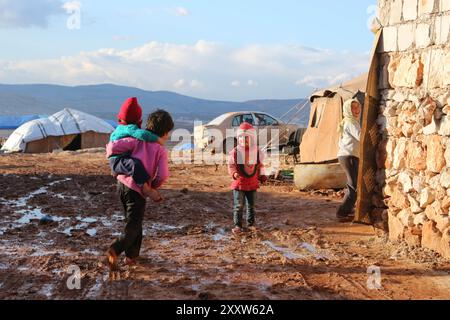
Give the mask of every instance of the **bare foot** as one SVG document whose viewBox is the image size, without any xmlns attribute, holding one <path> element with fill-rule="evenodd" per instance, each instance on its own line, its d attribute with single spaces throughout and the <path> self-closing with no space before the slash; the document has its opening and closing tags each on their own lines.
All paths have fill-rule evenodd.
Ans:
<svg viewBox="0 0 450 320">
<path fill-rule="evenodd" d="M 137 265 L 137 261 L 136 259 L 128 258 L 130 257 L 125 257 L 124 261 L 124 265 L 129 266 L 135 266 Z"/>
<path fill-rule="evenodd" d="M 143 192 L 144 196 L 148 197 L 157 203 L 163 201 L 163 199 L 158 191 L 158 190 L 151 188 L 149 184 L 147 182 L 143 187 Z"/>
</svg>

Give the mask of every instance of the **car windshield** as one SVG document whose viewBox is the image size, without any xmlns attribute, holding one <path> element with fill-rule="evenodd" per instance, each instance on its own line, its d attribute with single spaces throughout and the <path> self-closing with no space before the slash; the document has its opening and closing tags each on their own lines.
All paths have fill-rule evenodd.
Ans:
<svg viewBox="0 0 450 320">
<path fill-rule="evenodd" d="M 211 121 L 208 125 L 211 125 L 216 126 L 221 124 L 229 115 L 228 114 L 224 114 L 220 116 Z"/>
<path fill-rule="evenodd" d="M 266 114 L 262 114 L 256 113 L 255 115 L 258 121 L 257 120 L 257 125 L 260 126 L 276 126 L 279 124 L 277 120 L 276 120 L 272 117 Z"/>
</svg>

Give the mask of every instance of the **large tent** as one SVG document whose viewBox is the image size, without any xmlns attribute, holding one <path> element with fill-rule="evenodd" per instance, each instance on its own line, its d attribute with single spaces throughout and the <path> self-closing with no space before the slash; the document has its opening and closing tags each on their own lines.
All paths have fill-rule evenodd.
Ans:
<svg viewBox="0 0 450 320">
<path fill-rule="evenodd" d="M 33 120 L 24 124 L 14 131 L 3 146 L 1 151 L 10 152 L 41 153 L 51 152 L 56 149 L 69 150 L 75 150 L 100 147 L 104 147 L 108 143 L 110 134 L 115 130 L 110 124 L 103 120 L 92 115 L 75 110 L 67 108 L 46 118 Z"/>
<path fill-rule="evenodd" d="M 301 163 L 324 163 L 335 162 L 337 159 L 339 135 L 338 134 L 338 127 L 343 115 L 342 107 L 345 101 L 354 97 L 358 98 L 359 101 L 364 102 L 364 93 L 366 89 L 367 79 L 368 74 L 364 74 L 350 81 L 339 86 L 322 90 L 316 92 L 310 97 L 311 107 L 310 117 L 307 129 L 303 137 L 300 149 Z"/>
</svg>

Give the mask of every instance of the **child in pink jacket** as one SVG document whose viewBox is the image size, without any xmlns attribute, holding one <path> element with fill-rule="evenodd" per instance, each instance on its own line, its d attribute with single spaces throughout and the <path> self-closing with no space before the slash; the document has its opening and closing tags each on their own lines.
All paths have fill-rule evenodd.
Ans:
<svg viewBox="0 0 450 320">
<path fill-rule="evenodd" d="M 107 253 L 107 260 L 111 270 L 116 270 L 118 257 L 121 253 L 125 252 L 125 264 L 130 265 L 135 264 L 135 259 L 139 257 L 142 239 L 142 226 L 146 203 L 146 199 L 143 193 L 142 187 L 138 186 L 131 176 L 117 175 L 118 188 L 125 215 L 125 227 L 122 234 L 110 247 Z M 160 144 L 147 142 L 132 138 L 125 138 L 109 143 L 107 147 L 107 155 L 130 153 L 132 158 L 140 160 L 151 179 L 151 188 L 158 189 L 169 177 L 167 150 Z M 167 141 L 170 131 L 174 128 L 174 124 L 170 114 L 162 110 L 158 110 L 149 116 L 146 129 L 159 136 L 163 144 Z"/>
<path fill-rule="evenodd" d="M 232 150 L 229 155 L 228 166 L 229 173 L 233 179 L 231 187 L 233 191 L 234 208 L 233 213 L 234 227 L 231 231 L 235 234 L 239 234 L 244 231 L 242 223 L 242 217 L 245 204 L 247 208 L 247 224 L 250 229 L 254 229 L 255 219 L 255 215 L 256 193 L 260 182 L 264 182 L 268 179 L 264 174 L 263 155 L 257 144 L 257 135 L 255 130 L 251 124 L 245 122 L 239 128 L 237 133 L 238 141 L 237 147 Z"/>
</svg>

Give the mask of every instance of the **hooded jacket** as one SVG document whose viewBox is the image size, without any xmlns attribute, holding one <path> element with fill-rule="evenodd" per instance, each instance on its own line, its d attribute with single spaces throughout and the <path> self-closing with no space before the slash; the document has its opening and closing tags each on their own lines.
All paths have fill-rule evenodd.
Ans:
<svg viewBox="0 0 450 320">
<path fill-rule="evenodd" d="M 353 102 L 359 102 L 355 99 L 350 99 L 345 102 L 343 108 L 343 112 L 344 118 L 340 124 L 339 129 L 340 137 L 339 142 L 339 146 L 338 157 L 347 156 L 353 156 L 359 158 L 360 146 L 360 137 L 361 129 L 359 119 L 355 118 L 352 113 L 351 107 Z"/>
<path fill-rule="evenodd" d="M 238 143 L 237 147 L 232 150 L 229 154 L 228 163 L 228 169 L 229 173 L 233 179 L 231 186 L 231 190 L 248 191 L 256 191 L 259 187 L 259 180 L 264 174 L 263 155 L 257 145 L 257 138 L 256 131 L 253 126 L 248 123 L 243 123 L 239 128 L 237 133 Z M 249 143 L 248 147 L 245 145 L 245 137 L 248 137 Z M 236 173 L 240 174 L 238 179 L 234 179 L 234 174 Z"/>
</svg>

